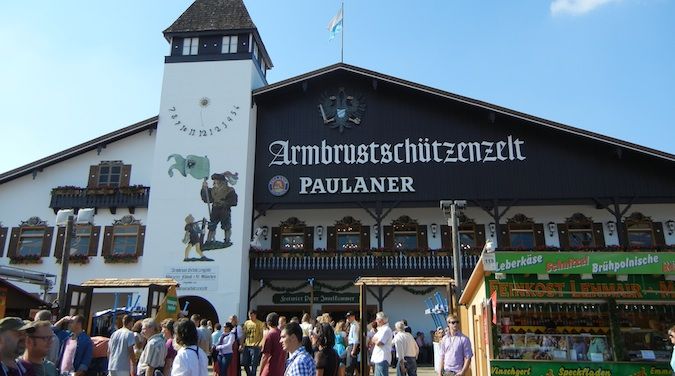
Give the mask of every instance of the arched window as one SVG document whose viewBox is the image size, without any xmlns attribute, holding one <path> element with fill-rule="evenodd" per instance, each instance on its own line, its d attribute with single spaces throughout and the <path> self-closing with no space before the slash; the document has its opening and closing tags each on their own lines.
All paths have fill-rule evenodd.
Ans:
<svg viewBox="0 0 675 376">
<path fill-rule="evenodd" d="M 537 247 L 541 247 L 545 246 L 545 241 L 544 237 L 543 224 L 534 223 L 533 219 L 528 217 L 523 214 L 515 214 L 512 218 L 508 219 L 506 224 L 500 226 L 501 236 L 499 246 L 503 246 L 515 248 L 530 249 Z"/>
<path fill-rule="evenodd" d="M 276 251 L 293 251 L 312 250 L 314 247 L 313 235 L 314 227 L 308 226 L 302 221 L 295 217 L 290 217 L 286 220 L 281 222 L 279 226 L 272 228 L 272 249 Z"/>
<path fill-rule="evenodd" d="M 463 213 L 458 214 L 459 227 L 458 229 L 460 241 L 460 250 L 469 250 L 483 247 L 485 243 L 485 226 L 481 224 L 476 224 L 474 220 L 468 217 Z M 441 225 L 441 235 L 442 247 L 445 249 L 452 249 L 452 231 L 450 226 L 446 225 Z"/>
<path fill-rule="evenodd" d="M 347 216 L 337 221 L 334 226 L 328 226 L 327 230 L 328 234 L 327 243 L 327 249 L 341 251 L 352 251 L 368 249 L 370 246 L 370 227 L 362 225 L 360 221 L 350 216 Z"/>
<path fill-rule="evenodd" d="M 637 247 L 652 247 L 658 245 L 664 245 L 665 241 L 663 231 L 663 227 L 661 222 L 653 222 L 651 218 L 644 215 L 638 212 L 634 212 L 629 216 L 625 218 L 623 225 L 623 229 L 626 241 L 628 246 Z"/>
<path fill-rule="evenodd" d="M 564 249 L 568 248 L 601 247 L 605 245 L 603 228 L 602 223 L 594 223 L 591 217 L 587 217 L 581 213 L 575 213 L 563 223 L 557 224 L 560 248 Z"/>
<path fill-rule="evenodd" d="M 385 248 L 399 250 L 407 250 L 428 249 L 428 244 L 426 230 L 427 226 L 418 224 L 417 220 L 413 219 L 406 215 L 404 215 L 394 220 L 393 219 L 391 226 L 383 226 L 385 237 Z"/>
<path fill-rule="evenodd" d="M 47 226 L 46 222 L 37 217 L 31 217 L 26 221 L 22 221 L 19 227 L 12 228 L 10 242 L 7 255 L 10 259 L 33 258 L 49 257 L 51 247 L 51 243 L 53 231 L 53 227 Z"/>
</svg>

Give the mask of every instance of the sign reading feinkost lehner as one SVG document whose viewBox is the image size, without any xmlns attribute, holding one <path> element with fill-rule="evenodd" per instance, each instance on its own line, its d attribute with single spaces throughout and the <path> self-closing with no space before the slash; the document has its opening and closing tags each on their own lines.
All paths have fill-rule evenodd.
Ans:
<svg viewBox="0 0 675 376">
<path fill-rule="evenodd" d="M 656 253 L 646 252 L 522 252 L 496 252 L 484 255 L 485 270 L 502 273 L 523 274 L 668 274 L 675 275 L 675 252 L 660 252 Z"/>
</svg>

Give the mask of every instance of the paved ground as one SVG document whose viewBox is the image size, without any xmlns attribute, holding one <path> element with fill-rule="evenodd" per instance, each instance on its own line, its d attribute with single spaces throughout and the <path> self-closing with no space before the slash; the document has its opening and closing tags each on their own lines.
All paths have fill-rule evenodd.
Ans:
<svg viewBox="0 0 675 376">
<path fill-rule="evenodd" d="M 433 367 L 429 366 L 423 366 L 418 368 L 417 376 L 421 376 L 437 376 L 435 375 Z M 396 375 L 396 371 L 392 368 L 390 368 L 389 371 L 389 375 L 394 376 Z M 209 366 L 209 375 L 213 375 L 211 366 Z M 246 375 L 243 371 L 242 374 L 244 376 Z"/>
</svg>

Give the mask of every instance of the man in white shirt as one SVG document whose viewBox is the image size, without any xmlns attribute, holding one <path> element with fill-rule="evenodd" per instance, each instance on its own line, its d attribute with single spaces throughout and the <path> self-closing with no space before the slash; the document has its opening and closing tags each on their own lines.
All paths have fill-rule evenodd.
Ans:
<svg viewBox="0 0 675 376">
<path fill-rule="evenodd" d="M 373 347 L 371 358 L 371 362 L 374 366 L 374 376 L 387 376 L 389 364 L 391 363 L 391 353 L 393 334 L 391 329 L 388 325 L 388 318 L 384 312 L 377 312 L 376 317 L 377 329 L 371 340 Z"/>
<path fill-rule="evenodd" d="M 419 349 L 415 340 L 411 334 L 405 330 L 406 328 L 404 321 L 395 322 L 395 327 L 396 333 L 392 341 L 395 348 L 398 361 L 397 368 L 397 376 L 416 376 L 417 365 L 416 360 L 419 350 Z"/>
<path fill-rule="evenodd" d="M 349 311 L 346 315 L 346 319 L 349 324 L 348 342 L 345 372 L 346 376 L 353 376 L 356 368 L 357 370 L 359 365 L 360 339 L 360 327 L 359 323 L 356 319 L 354 312 Z"/>
</svg>

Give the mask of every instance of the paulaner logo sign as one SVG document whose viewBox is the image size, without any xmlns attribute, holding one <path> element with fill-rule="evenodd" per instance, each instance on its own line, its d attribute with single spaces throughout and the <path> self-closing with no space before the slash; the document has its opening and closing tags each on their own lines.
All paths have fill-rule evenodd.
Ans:
<svg viewBox="0 0 675 376">
<path fill-rule="evenodd" d="M 329 144 L 323 139 L 319 145 L 292 145 L 289 140 L 277 140 L 270 143 L 268 149 L 272 157 L 268 167 L 294 165 L 307 166 L 318 165 L 387 164 L 394 163 L 398 164 L 421 163 L 459 163 L 521 161 L 527 159 L 523 151 L 524 141 L 509 135 L 506 140 L 461 142 L 457 143 L 420 138 L 415 142 L 408 138 L 397 143 L 341 144 Z"/>
</svg>

